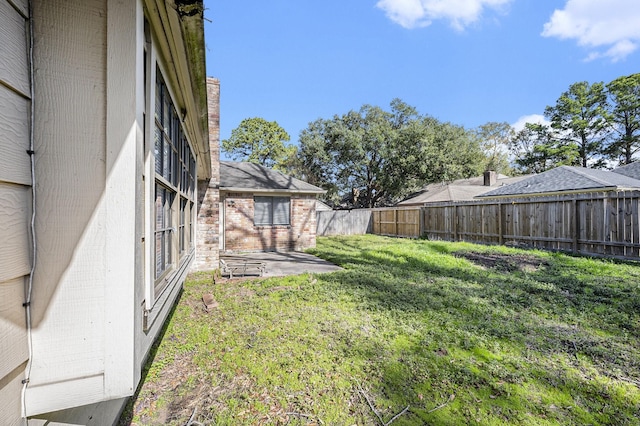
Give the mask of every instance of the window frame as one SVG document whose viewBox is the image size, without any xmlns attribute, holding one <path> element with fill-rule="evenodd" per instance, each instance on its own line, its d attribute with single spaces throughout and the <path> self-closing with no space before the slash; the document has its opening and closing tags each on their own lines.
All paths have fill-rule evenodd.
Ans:
<svg viewBox="0 0 640 426">
<path fill-rule="evenodd" d="M 173 274 L 194 251 L 193 239 L 195 224 L 194 210 L 196 191 L 197 164 L 192 146 L 173 99 L 175 99 L 163 75 L 162 67 L 152 48 L 153 55 L 148 55 L 145 76 L 145 85 L 148 102 L 145 109 L 146 133 L 153 142 L 144 144 L 149 160 L 145 175 L 150 176 L 149 183 L 145 185 L 149 194 L 151 207 L 146 210 L 148 223 L 147 232 L 150 247 L 146 251 L 148 257 L 146 264 L 149 272 L 145 274 L 145 305 L 147 310 L 151 310 L 164 291 L 169 287 Z"/>
<path fill-rule="evenodd" d="M 259 227 L 291 226 L 291 196 L 273 195 L 274 196 L 254 195 L 253 199 L 254 205 L 254 226 Z M 286 210 L 282 210 L 286 213 L 286 221 L 280 220 L 279 219 L 277 208 L 286 204 Z M 262 219 L 262 212 L 266 212 L 267 220 Z M 261 213 L 258 213 L 258 206 L 265 206 L 261 208 Z M 261 221 L 257 221 L 259 217 Z"/>
</svg>

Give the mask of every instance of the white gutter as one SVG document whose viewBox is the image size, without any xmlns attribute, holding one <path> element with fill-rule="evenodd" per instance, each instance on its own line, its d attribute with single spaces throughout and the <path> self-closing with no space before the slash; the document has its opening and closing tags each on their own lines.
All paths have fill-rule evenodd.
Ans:
<svg viewBox="0 0 640 426">
<path fill-rule="evenodd" d="M 231 187 L 220 187 L 218 190 L 228 192 L 240 192 L 263 193 L 289 193 L 312 194 L 324 194 L 328 191 L 324 190 L 310 190 L 288 189 L 259 189 L 253 188 Z"/>
</svg>

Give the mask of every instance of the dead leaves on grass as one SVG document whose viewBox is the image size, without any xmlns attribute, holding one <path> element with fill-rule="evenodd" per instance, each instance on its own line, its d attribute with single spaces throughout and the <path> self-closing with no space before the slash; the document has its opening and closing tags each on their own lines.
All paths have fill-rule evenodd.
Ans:
<svg viewBox="0 0 640 426">
<path fill-rule="evenodd" d="M 408 405 L 402 410 L 393 416 L 389 421 L 385 422 L 380 414 L 376 409 L 370 399 L 367 393 L 361 388 L 359 388 L 359 392 L 365 399 L 369 406 L 371 410 L 376 416 L 379 421 L 381 426 L 388 426 L 390 425 L 409 410 L 410 406 Z"/>
</svg>

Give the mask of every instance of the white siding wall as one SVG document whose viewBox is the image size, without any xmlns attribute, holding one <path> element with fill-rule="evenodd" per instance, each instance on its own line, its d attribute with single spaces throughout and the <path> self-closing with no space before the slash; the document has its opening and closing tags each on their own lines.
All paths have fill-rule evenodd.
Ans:
<svg viewBox="0 0 640 426">
<path fill-rule="evenodd" d="M 145 223 L 153 223 L 154 217 L 144 218 L 145 205 L 153 202 L 153 193 L 145 193 L 143 174 L 145 156 L 149 155 L 154 140 L 147 141 L 147 152 L 143 152 L 145 99 L 144 82 L 144 23 L 142 2 L 113 0 L 34 0 L 35 43 L 34 47 L 35 95 L 36 188 L 38 196 L 36 227 L 38 249 L 33 298 L 34 320 L 32 369 L 25 402 L 27 415 L 71 423 L 108 424 L 122 396 L 132 395 L 140 377 L 144 359 L 163 324 L 179 291 L 189 265 L 186 261 L 170 277 L 171 285 L 154 304 L 153 323 L 146 331 L 142 328 L 145 303 L 145 291 L 144 267 L 153 264 L 152 259 L 145 259 L 144 240 L 153 245 L 153 236 L 145 234 Z M 152 28 L 159 38 L 165 36 L 161 24 L 154 20 Z M 98 403 L 112 399 L 115 403 Z"/>
<path fill-rule="evenodd" d="M 152 139 L 147 142 L 147 152 L 143 151 L 145 109 L 153 111 L 153 96 L 145 102 L 143 58 L 144 35 L 143 3 L 148 12 L 155 45 L 149 54 L 167 70 L 176 99 L 186 100 L 190 133 L 201 114 L 193 110 L 189 65 L 181 38 L 180 22 L 174 9 L 163 1 L 81 0 L 33 0 L 31 13 L 34 31 L 33 65 L 29 57 L 29 10 L 27 0 L 0 0 L 0 242 L 0 425 L 21 424 L 21 389 L 29 356 L 23 304 L 31 266 L 31 231 L 32 184 L 36 190 L 36 222 L 37 252 L 32 299 L 33 351 L 24 407 L 29 417 L 68 423 L 103 425 L 111 423 L 125 397 L 133 393 L 140 377 L 142 365 L 173 304 L 193 256 L 193 251 L 171 271 L 169 288 L 153 302 L 153 321 L 144 330 L 145 288 L 154 283 L 145 279 L 145 267 L 154 265 L 143 244 L 154 244 L 149 225 L 153 223 L 153 185 L 144 185 L 143 174 L 153 183 L 153 176 L 144 171 L 145 158 L 151 154 Z M 36 178 L 32 183 L 29 158 L 31 107 L 31 66 L 34 71 L 33 131 Z M 202 143 L 202 134 L 188 134 Z"/>
<path fill-rule="evenodd" d="M 25 311 L 22 305 L 25 299 L 25 287 L 31 267 L 31 241 L 29 228 L 31 212 L 31 172 L 30 159 L 26 152 L 30 147 L 29 131 L 30 115 L 30 75 L 28 41 L 28 10 L 26 1 L 14 1 L 0 0 L 0 194 L 0 284 L 0 425 L 18 425 L 21 421 L 21 390 L 28 353 Z"/>
<path fill-rule="evenodd" d="M 36 33 L 34 42 L 35 96 L 35 139 L 37 211 L 36 216 L 37 255 L 32 302 L 33 314 L 33 360 L 26 406 L 29 415 L 77 405 L 87 399 L 100 398 L 104 366 L 104 335 L 95 325 L 104 323 L 105 229 L 105 208 L 103 200 L 106 174 L 105 163 L 106 91 L 104 77 L 106 54 L 106 5 L 102 0 L 74 1 L 42 1 L 34 1 L 33 17 Z"/>
<path fill-rule="evenodd" d="M 36 33 L 34 38 L 36 183 L 37 197 L 36 231 L 38 246 L 32 303 L 33 311 L 33 352 L 31 373 L 25 404 L 28 415 L 36 415 L 123 397 L 132 394 L 135 388 L 133 368 L 134 350 L 135 225 L 136 155 L 137 130 L 135 96 L 137 52 L 136 48 L 138 3 L 110 0 L 35 0 L 33 14 Z"/>
</svg>

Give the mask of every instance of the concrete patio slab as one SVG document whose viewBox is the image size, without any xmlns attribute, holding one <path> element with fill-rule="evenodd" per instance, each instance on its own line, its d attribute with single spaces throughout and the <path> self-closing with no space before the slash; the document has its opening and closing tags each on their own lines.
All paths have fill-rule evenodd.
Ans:
<svg viewBox="0 0 640 426">
<path fill-rule="evenodd" d="M 233 258 L 245 257 L 253 261 L 260 261 L 266 263 L 266 269 L 264 277 L 269 277 L 295 275 L 306 273 L 324 273 L 337 271 L 343 268 L 324 260 L 310 254 L 299 252 L 256 252 L 254 253 L 236 253 L 232 254 Z M 249 271 L 245 276 L 255 276 L 254 271 Z M 224 258 L 224 254 L 220 255 Z"/>
</svg>

